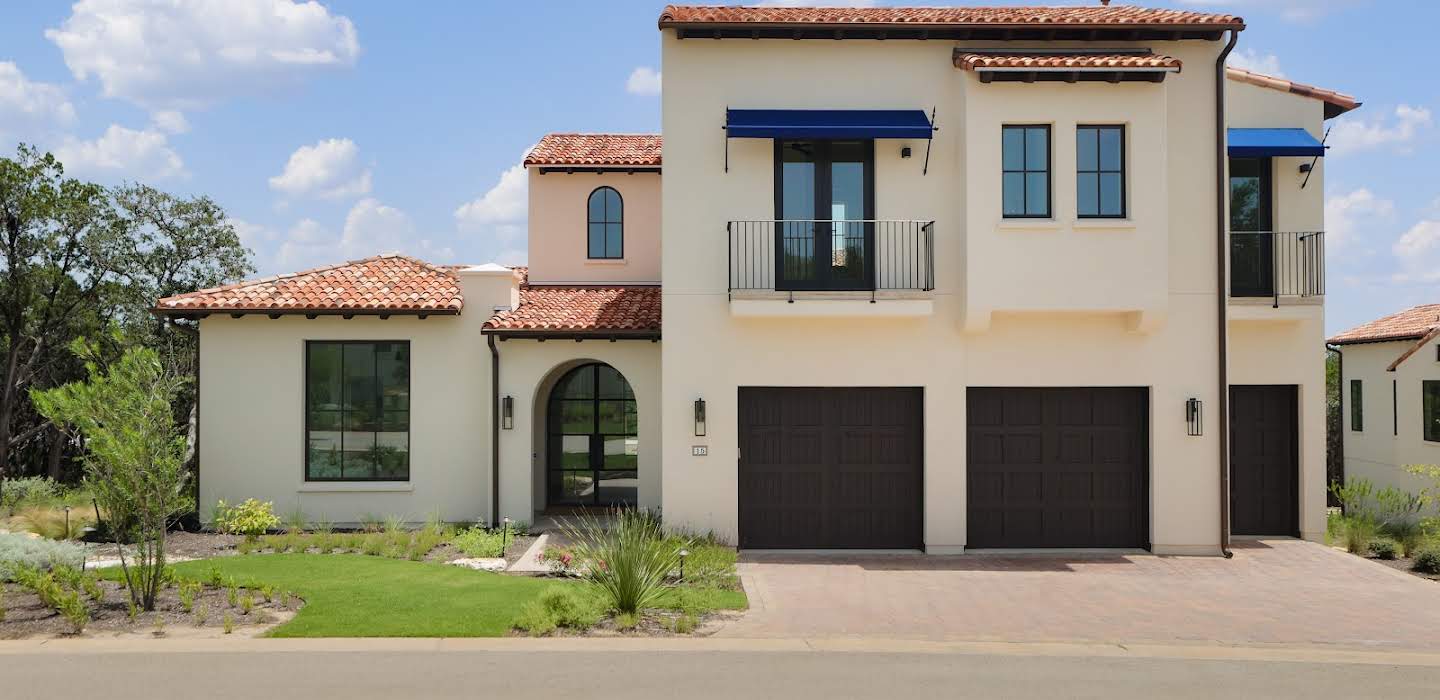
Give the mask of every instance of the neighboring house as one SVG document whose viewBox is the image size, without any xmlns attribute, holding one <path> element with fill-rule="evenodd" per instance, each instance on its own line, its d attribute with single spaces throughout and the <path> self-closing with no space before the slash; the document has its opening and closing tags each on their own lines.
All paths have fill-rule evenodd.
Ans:
<svg viewBox="0 0 1440 700">
<path fill-rule="evenodd" d="M 531 520 L 537 512 L 625 504 L 663 508 L 667 523 L 730 537 L 746 548 L 920 548 L 937 553 L 1004 547 L 1133 547 L 1162 553 L 1219 554 L 1233 534 L 1323 536 L 1325 493 L 1323 346 L 1323 121 L 1359 106 L 1351 97 L 1220 65 L 1244 22 L 1230 15 L 1123 7 L 1019 8 L 766 8 L 668 6 L 661 17 L 663 163 L 659 135 L 549 134 L 525 158 L 530 180 L 529 268 L 437 267 L 395 255 L 161 300 L 156 312 L 201 319 L 201 503 L 256 497 L 342 523 L 371 514 Z"/>
<path fill-rule="evenodd" d="M 1407 309 L 1335 335 L 1327 341 L 1340 355 L 1341 423 L 1345 479 L 1363 478 L 1372 481 L 1377 488 L 1396 487 L 1417 495 L 1434 482 L 1406 472 L 1407 465 L 1440 465 L 1440 304 L 1428 304 Z"/>
</svg>

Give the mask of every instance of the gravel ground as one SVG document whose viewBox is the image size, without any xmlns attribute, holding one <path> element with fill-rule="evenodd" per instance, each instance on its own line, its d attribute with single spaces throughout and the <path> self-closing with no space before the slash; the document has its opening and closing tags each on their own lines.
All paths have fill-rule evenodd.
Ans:
<svg viewBox="0 0 1440 700">
<path fill-rule="evenodd" d="M 105 594 L 100 602 L 87 601 L 92 618 L 81 636 L 99 636 L 111 634 L 144 634 L 160 636 L 181 635 L 191 637 L 196 630 L 224 635 L 224 620 L 228 613 L 237 631 L 249 637 L 290 618 L 302 602 L 297 598 L 289 597 L 289 607 L 282 606 L 279 596 L 267 604 L 259 592 L 250 593 L 255 604 L 247 615 L 240 607 L 230 607 L 227 589 L 207 588 L 196 595 L 192 612 L 184 612 L 176 589 L 172 588 L 160 592 L 155 611 L 138 613 L 132 621 L 129 612 L 128 595 L 120 584 L 103 580 Z M 1 584 L 6 612 L 0 624 L 0 639 L 71 637 L 77 636 L 70 622 L 43 604 L 35 594 L 15 584 Z"/>
</svg>

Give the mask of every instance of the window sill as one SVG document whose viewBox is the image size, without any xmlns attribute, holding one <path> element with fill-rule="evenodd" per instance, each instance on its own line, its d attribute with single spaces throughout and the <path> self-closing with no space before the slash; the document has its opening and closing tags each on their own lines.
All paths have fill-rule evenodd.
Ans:
<svg viewBox="0 0 1440 700">
<path fill-rule="evenodd" d="M 414 488 L 412 483 L 408 482 L 383 481 L 363 482 L 317 482 L 304 482 L 296 491 L 303 493 L 404 493 L 413 492 Z"/>
<path fill-rule="evenodd" d="M 628 264 L 628 260 L 621 258 L 623 259 L 588 259 L 585 261 L 585 265 L 603 266 L 623 266 Z"/>
<path fill-rule="evenodd" d="M 1052 218 L 1002 218 L 997 225 L 997 229 L 1004 230 L 1060 230 L 1061 222 Z"/>
<path fill-rule="evenodd" d="M 1132 230 L 1136 229 L 1136 224 L 1132 219 L 1124 218 L 1100 218 L 1076 218 L 1071 224 L 1073 229 L 1080 230 Z"/>
</svg>

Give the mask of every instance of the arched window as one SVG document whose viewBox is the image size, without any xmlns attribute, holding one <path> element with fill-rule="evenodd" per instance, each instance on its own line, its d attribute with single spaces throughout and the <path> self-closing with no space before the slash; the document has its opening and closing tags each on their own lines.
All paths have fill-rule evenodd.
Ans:
<svg viewBox="0 0 1440 700">
<path fill-rule="evenodd" d="M 590 193 L 588 204 L 588 258 L 593 259 L 622 259 L 624 254 L 623 239 L 623 202 L 618 192 L 611 187 L 603 186 Z"/>
<path fill-rule="evenodd" d="M 610 365 L 589 363 L 570 370 L 556 384 L 549 395 L 547 420 L 548 446 L 547 504 L 554 505 L 618 506 L 635 505 L 638 492 L 638 417 L 635 397 L 628 380 Z"/>
</svg>

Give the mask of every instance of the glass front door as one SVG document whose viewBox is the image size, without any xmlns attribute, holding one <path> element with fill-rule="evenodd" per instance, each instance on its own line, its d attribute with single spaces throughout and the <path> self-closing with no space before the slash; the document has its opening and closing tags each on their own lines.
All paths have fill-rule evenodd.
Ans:
<svg viewBox="0 0 1440 700">
<path fill-rule="evenodd" d="M 827 289 L 832 290 L 867 290 L 873 288 L 874 229 L 873 222 L 873 140 L 776 140 L 777 219 L 776 232 L 777 290 Z"/>
<path fill-rule="evenodd" d="M 608 365 L 593 363 L 580 366 L 566 373 L 557 383 L 550 395 L 547 414 L 547 504 L 579 506 L 632 506 L 636 504 L 638 493 L 638 429 L 636 401 L 628 381 L 616 370 Z"/>
<path fill-rule="evenodd" d="M 1237 297 L 1272 296 L 1273 282 L 1272 161 L 1267 157 L 1252 158 L 1233 158 L 1229 159 L 1231 267 L 1231 295 Z"/>
</svg>

